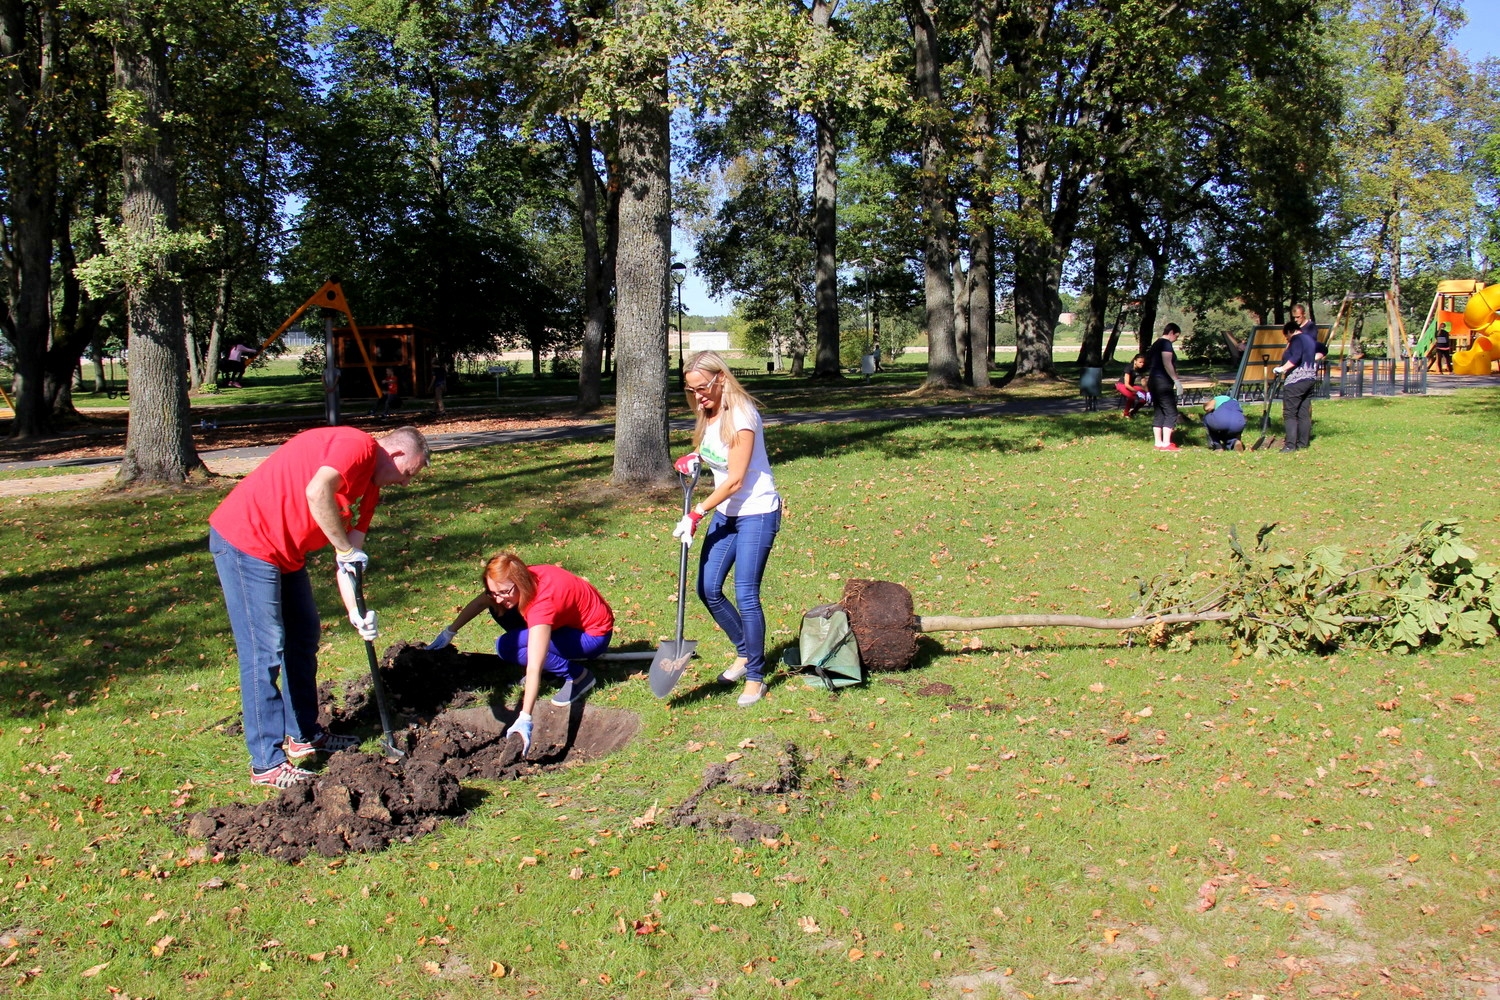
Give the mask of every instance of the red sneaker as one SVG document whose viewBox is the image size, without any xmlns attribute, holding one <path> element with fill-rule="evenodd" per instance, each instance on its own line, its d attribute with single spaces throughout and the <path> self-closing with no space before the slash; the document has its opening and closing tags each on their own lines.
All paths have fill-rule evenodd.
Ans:
<svg viewBox="0 0 1500 1000">
<path fill-rule="evenodd" d="M 1180 451 L 1180 446 L 1170 442 L 1168 445 L 1162 446 L 1156 446 L 1156 450 L 1173 452 Z"/>
</svg>

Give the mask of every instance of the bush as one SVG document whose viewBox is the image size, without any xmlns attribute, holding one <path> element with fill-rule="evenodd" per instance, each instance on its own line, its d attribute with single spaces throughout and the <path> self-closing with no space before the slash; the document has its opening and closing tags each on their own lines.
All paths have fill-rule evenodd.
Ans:
<svg viewBox="0 0 1500 1000">
<path fill-rule="evenodd" d="M 310 347 L 299 356 L 297 369 L 300 376 L 309 381 L 321 381 L 326 363 L 324 346 L 320 344 Z"/>
</svg>

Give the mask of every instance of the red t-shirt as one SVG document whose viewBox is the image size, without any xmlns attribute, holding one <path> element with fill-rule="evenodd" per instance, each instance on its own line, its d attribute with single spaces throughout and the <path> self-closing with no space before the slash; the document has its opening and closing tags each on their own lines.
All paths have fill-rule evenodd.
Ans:
<svg viewBox="0 0 1500 1000">
<path fill-rule="evenodd" d="M 367 531 L 379 500 L 379 488 L 372 483 L 379 446 L 369 434 L 350 427 L 332 427 L 307 430 L 290 439 L 236 486 L 210 516 L 210 524 L 235 548 L 277 566 L 285 574 L 303 568 L 307 554 L 328 544 L 328 538 L 312 516 L 305 490 L 320 467 L 331 466 L 342 474 L 335 495 L 346 530 Z"/>
<path fill-rule="evenodd" d="M 591 583 L 556 565 L 543 564 L 528 567 L 537 580 L 536 592 L 531 603 L 522 612 L 528 626 L 543 625 L 577 628 L 590 635 L 599 636 L 612 632 L 614 623 L 612 611 L 599 592 Z"/>
</svg>

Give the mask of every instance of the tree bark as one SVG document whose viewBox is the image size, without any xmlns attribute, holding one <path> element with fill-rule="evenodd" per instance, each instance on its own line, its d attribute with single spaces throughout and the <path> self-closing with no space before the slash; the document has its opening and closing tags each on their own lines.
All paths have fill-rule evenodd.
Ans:
<svg viewBox="0 0 1500 1000">
<path fill-rule="evenodd" d="M 210 323 L 209 337 L 203 355 L 201 382 L 196 375 L 192 381 L 193 386 L 216 386 L 223 331 L 226 325 L 231 291 L 230 270 L 225 266 L 220 272 L 215 299 L 214 315 Z M 189 337 L 188 344 L 191 366 L 193 346 Z"/>
<path fill-rule="evenodd" d="M 996 10 L 992 0 L 978 0 L 974 10 L 976 39 L 972 66 L 982 88 L 976 104 L 974 134 L 979 138 L 973 155 L 974 191 L 971 197 L 974 217 L 969 239 L 968 316 L 967 340 L 970 369 L 969 383 L 977 388 L 987 388 L 990 382 L 995 305 L 994 249 L 995 234 L 990 151 L 994 119 L 990 103 L 993 84 L 993 33 Z"/>
<path fill-rule="evenodd" d="M 58 174 L 58 142 L 51 124 L 52 113 L 46 107 L 55 90 L 56 24 L 54 13 L 24 0 L 0 0 L 0 71 L 5 81 L 5 126 L 9 136 L 4 167 L 6 196 L 5 220 L 10 228 L 11 267 L 0 325 L 14 349 L 14 405 L 13 438 L 29 438 L 49 434 L 54 428 L 46 393 L 45 361 L 51 330 L 50 304 L 53 230 Z"/>
<path fill-rule="evenodd" d="M 621 115 L 619 131 L 621 182 L 617 268 L 616 356 L 617 418 L 612 481 L 618 485 L 667 482 L 671 476 L 668 431 L 668 320 L 670 308 L 670 138 L 666 99 L 665 65 L 641 80 L 642 106 L 639 111 Z"/>
<path fill-rule="evenodd" d="M 942 91 L 936 15 L 937 0 L 907 0 L 906 6 L 913 39 L 915 85 L 927 118 L 923 125 L 921 187 L 922 221 L 924 241 L 924 281 L 925 321 L 928 344 L 928 373 L 923 388 L 958 389 L 961 385 L 954 331 L 954 294 L 952 278 L 952 221 L 949 211 L 947 172 L 947 150 L 941 123 L 947 107 Z"/>
<path fill-rule="evenodd" d="M 204 468 L 191 439 L 180 285 L 169 275 L 152 275 L 127 291 L 127 319 L 129 335 L 130 407 L 125 448 L 115 485 L 122 486 L 151 483 L 180 484 Z M 164 114 L 170 106 L 163 42 L 128 11 L 114 46 L 116 86 L 123 92 L 135 95 L 141 105 L 141 122 L 122 148 L 122 221 L 131 241 L 148 242 L 153 234 L 177 230 L 176 182 L 170 141 L 164 133 Z"/>
<path fill-rule="evenodd" d="M 1108 253 L 1103 234 L 1099 233 L 1093 242 L 1092 281 L 1079 358 L 1079 364 L 1084 367 L 1101 367 L 1112 357 L 1103 352 L 1103 334 L 1110 290 Z"/>
<path fill-rule="evenodd" d="M 821 378 L 841 378 L 840 323 L 837 289 L 837 130 L 833 102 L 823 102 L 813 112 L 816 141 L 813 190 L 816 300 L 816 344 L 813 376 Z M 831 15 L 834 4 L 831 0 L 813 0 L 811 23 L 815 34 L 829 32 Z"/>
<path fill-rule="evenodd" d="M 576 124 L 574 139 L 575 169 L 580 191 L 579 213 L 584 254 L 585 299 L 586 317 L 580 360 L 577 411 L 583 413 L 598 409 L 602 402 L 602 365 L 605 335 L 608 319 L 607 291 L 599 242 L 598 179 L 594 164 L 593 127 L 581 119 Z"/>
</svg>

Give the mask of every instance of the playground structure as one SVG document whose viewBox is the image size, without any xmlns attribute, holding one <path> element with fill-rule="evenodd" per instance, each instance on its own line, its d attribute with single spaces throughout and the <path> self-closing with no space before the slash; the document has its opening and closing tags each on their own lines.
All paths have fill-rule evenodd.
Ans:
<svg viewBox="0 0 1500 1000">
<path fill-rule="evenodd" d="M 1460 375 L 1489 375 L 1495 362 L 1500 360 L 1500 284 L 1481 288 L 1478 282 L 1461 282 L 1472 286 L 1464 311 L 1459 318 L 1470 334 L 1469 347 L 1453 355 L 1453 373 Z M 1439 299 L 1444 285 L 1457 283 L 1444 282 L 1439 284 Z M 1453 326 L 1455 336 L 1459 327 Z"/>
<path fill-rule="evenodd" d="M 427 329 L 410 324 L 371 326 L 358 329 L 350 326 L 334 328 L 331 332 L 334 362 L 341 376 L 359 372 L 369 360 L 382 375 L 387 368 L 394 370 L 399 387 L 398 396 L 414 396 L 423 392 L 429 381 L 436 344 L 435 335 Z M 362 379 L 354 378 L 340 384 L 349 386 L 342 394 L 347 398 L 367 398 Z"/>
<path fill-rule="evenodd" d="M 1437 356 L 1437 335 L 1442 326 L 1448 329 L 1453 375 L 1481 376 L 1491 374 L 1495 362 L 1500 360 L 1500 285 L 1484 286 L 1481 281 L 1465 279 L 1439 282 L 1413 353 L 1431 364 Z"/>
<path fill-rule="evenodd" d="M 308 310 L 315 307 L 342 313 L 348 320 L 348 331 L 357 348 L 375 397 L 380 398 L 382 390 L 374 365 L 343 292 L 340 281 L 335 277 L 330 277 L 314 294 L 294 311 L 258 348 L 257 355 L 263 355 L 267 348 L 274 343 Z M 332 323 L 325 323 L 326 345 L 330 359 L 334 356 Z M 324 383 L 333 383 L 326 386 L 331 393 L 337 381 L 331 364 Z"/>
</svg>

